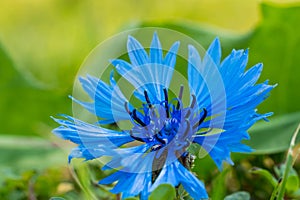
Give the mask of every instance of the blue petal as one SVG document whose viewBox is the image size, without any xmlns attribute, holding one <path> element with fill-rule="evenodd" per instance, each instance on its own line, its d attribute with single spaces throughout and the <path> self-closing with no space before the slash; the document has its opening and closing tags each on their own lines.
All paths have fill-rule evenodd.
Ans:
<svg viewBox="0 0 300 200">
<path fill-rule="evenodd" d="M 190 45 L 189 48 L 189 53 L 188 74 L 188 78 L 190 89 L 190 93 L 195 94 L 199 111 L 205 107 L 208 112 L 208 116 L 222 113 L 226 108 L 224 104 L 216 105 L 216 102 L 221 101 L 219 102 L 224 102 L 226 97 L 225 90 L 222 86 L 223 86 L 222 79 L 217 68 L 213 62 L 209 66 L 203 65 L 206 63 L 202 63 L 200 56 L 198 52 L 194 47 Z M 211 106 L 215 107 L 212 114 Z"/>
<path fill-rule="evenodd" d="M 185 189 L 190 195 L 192 198 L 197 199 L 207 199 L 208 197 L 203 183 L 198 180 L 192 173 L 183 166 L 180 162 L 176 160 L 172 163 L 164 166 L 161 171 L 159 175 L 156 179 L 154 183 L 151 188 L 151 192 L 152 191 L 161 184 L 165 183 L 170 184 L 175 187 L 179 185 L 180 184 L 182 184 Z"/>
<path fill-rule="evenodd" d="M 122 145 L 133 141 L 132 137 L 128 133 L 124 132 L 120 132 L 112 130 L 107 129 L 84 122 L 80 120 L 75 119 L 69 116 L 65 116 L 66 119 L 58 119 L 52 118 L 58 123 L 62 125 L 52 131 L 58 136 L 66 140 L 69 140 L 79 145 L 77 148 L 73 149 L 69 157 L 70 159 L 75 157 L 78 158 L 84 158 L 88 160 L 100 157 L 104 155 L 114 155 L 113 149 L 114 149 Z"/>
<path fill-rule="evenodd" d="M 114 188 L 110 191 L 114 193 L 119 193 L 123 192 L 122 199 L 129 197 L 135 196 L 141 194 L 142 199 L 147 199 L 149 192 L 151 184 L 152 176 L 152 172 L 151 167 L 153 166 L 148 164 L 153 162 L 153 156 L 148 154 L 148 155 L 141 154 L 139 155 L 135 154 L 135 159 L 130 159 L 130 164 L 125 165 L 125 167 L 109 176 L 103 179 L 98 183 L 103 184 L 109 184 L 118 181 Z"/>
<path fill-rule="evenodd" d="M 147 53 L 142 45 L 133 37 L 129 36 L 128 39 L 127 45 L 128 53 L 130 60 L 133 66 L 140 66 L 148 63 L 148 57 Z"/>
<path fill-rule="evenodd" d="M 177 42 L 175 42 L 169 50 L 164 59 L 164 65 L 166 65 L 172 68 L 174 68 L 176 63 L 177 52 L 179 47 L 180 43 L 178 40 Z"/>
<path fill-rule="evenodd" d="M 246 126 L 244 129 L 237 129 L 237 128 L 229 130 L 224 131 L 220 133 L 214 134 L 210 134 L 196 135 L 193 142 L 197 143 L 206 150 L 214 161 L 219 169 L 221 170 L 222 168 L 222 162 L 225 161 L 232 165 L 233 165 L 233 163 L 230 158 L 230 152 L 246 152 L 244 153 L 252 152 L 251 148 L 241 143 L 242 139 L 249 139 L 249 136 L 247 132 L 246 133 L 247 128 Z"/>
<path fill-rule="evenodd" d="M 123 191 L 122 198 L 123 199 L 130 197 L 133 197 L 141 193 L 141 196 L 144 196 L 140 199 L 146 199 L 145 197 L 148 197 L 151 183 L 152 176 L 151 172 L 142 172 L 144 173 L 139 173 L 131 174 L 131 176 L 125 181 L 124 179 L 119 181 L 113 190 L 112 191 L 112 192 L 117 193 L 119 193 L 119 191 Z M 117 188 L 119 189 L 115 189 L 115 188 Z"/>
<path fill-rule="evenodd" d="M 221 51 L 218 39 L 216 39 L 211 45 L 202 63 L 200 56 L 197 51 L 193 46 L 189 46 L 189 62 L 188 75 L 191 92 L 195 93 L 197 99 L 198 109 L 206 108 L 209 116 L 216 116 L 211 121 L 207 121 L 202 124 L 202 128 L 208 128 L 208 126 L 215 128 L 230 129 L 237 126 L 238 127 L 245 124 L 249 124 L 253 121 L 253 116 L 257 115 L 255 109 L 269 94 L 269 92 L 276 86 L 270 86 L 267 82 L 255 85 L 259 77 L 262 70 L 262 65 L 258 64 L 246 71 L 245 70 L 248 60 L 248 50 L 245 51 L 241 50 L 233 50 L 231 54 L 225 58 L 223 62 L 220 64 Z"/>
<path fill-rule="evenodd" d="M 154 104 L 159 103 L 164 100 L 163 88 L 167 88 L 168 89 L 173 73 L 176 60 L 176 55 L 178 48 L 179 44 L 177 41 L 171 48 L 167 54 L 164 60 L 163 57 L 161 46 L 158 38 L 156 34 L 154 34 L 152 42 L 150 49 L 150 59 L 142 46 L 137 40 L 132 37 L 129 37 L 128 42 L 128 52 L 131 64 L 119 59 L 112 60 L 111 62 L 116 68 L 116 69 L 120 75 L 131 83 L 136 89 L 134 93 L 136 97 L 145 102 L 144 91 L 147 91 L 151 102 Z"/>
<path fill-rule="evenodd" d="M 208 195 L 205 189 L 205 188 L 204 184 L 189 171 L 186 169 L 180 164 L 181 165 L 179 165 L 181 169 L 179 170 L 182 172 L 182 176 L 185 177 L 181 182 L 184 188 L 190 195 L 192 197 L 195 199 L 208 199 Z"/>
<path fill-rule="evenodd" d="M 211 44 L 207 51 L 203 61 L 205 66 L 209 65 L 210 62 L 213 62 L 216 66 L 220 64 L 221 56 L 221 47 L 220 42 L 218 38 L 216 38 Z"/>
<path fill-rule="evenodd" d="M 162 48 L 158 37 L 156 31 L 153 36 L 152 42 L 150 48 L 150 57 L 151 63 L 156 63 L 161 64 L 163 63 L 162 60 L 163 55 L 162 50 Z"/>
<path fill-rule="evenodd" d="M 224 87 L 222 87 L 223 83 L 222 77 L 220 74 L 218 67 L 220 63 L 221 55 L 221 49 L 220 42 L 217 37 L 212 43 L 206 53 L 202 62 L 197 50 L 193 46 L 189 46 L 189 68 L 195 67 L 196 71 L 195 69 L 193 76 L 201 77 L 199 86 L 195 83 L 190 84 L 195 92 L 197 99 L 197 104 L 201 110 L 204 106 L 208 111 L 208 115 L 213 115 L 217 113 L 219 114 L 225 108 L 225 104 L 222 108 L 222 103 L 218 108 L 216 105 L 216 101 L 224 101 L 226 96 Z M 209 109 L 209 104 L 213 104 L 214 109 L 212 114 Z M 195 81 L 197 83 L 197 77 Z"/>
<path fill-rule="evenodd" d="M 220 65 L 220 72 L 223 76 L 225 84 L 226 85 L 228 85 L 233 84 L 229 81 L 236 81 L 243 73 L 246 67 L 248 60 L 248 50 L 244 51 L 245 50 L 232 50 L 231 54 L 224 59 Z"/>
<path fill-rule="evenodd" d="M 124 176 L 127 176 L 128 174 L 127 172 L 121 171 L 117 171 L 112 174 L 99 181 L 99 184 L 110 184 L 116 181 L 120 178 Z"/>
<path fill-rule="evenodd" d="M 122 167 L 129 168 L 129 169 L 133 167 L 132 161 L 135 160 L 141 160 L 138 162 L 141 162 L 148 158 L 148 157 L 143 157 L 145 151 L 146 152 L 152 145 L 147 143 L 142 145 L 131 147 L 125 148 L 121 148 L 113 150 L 114 154 L 113 156 L 114 156 L 112 160 L 104 165 L 102 169 L 102 170 L 111 169 L 116 169 Z M 149 159 L 153 159 L 151 158 L 149 158 Z"/>
<path fill-rule="evenodd" d="M 129 120 L 130 117 L 124 108 L 124 104 L 128 101 L 126 99 L 115 82 L 113 78 L 113 73 L 111 73 L 111 86 L 93 76 L 88 75 L 87 78 L 80 77 L 79 79 L 84 89 L 95 102 L 83 102 L 71 97 L 74 101 L 81 105 L 89 111 L 97 116 L 101 118 L 100 122 L 109 122 L 107 123 L 116 122 L 122 120 Z"/>
<path fill-rule="evenodd" d="M 109 151 L 108 151 L 103 148 L 97 148 L 94 146 L 85 147 L 84 145 L 80 145 L 77 147 L 72 149 L 71 153 L 70 153 L 68 158 L 69 164 L 73 158 L 85 158 L 85 160 L 91 160 L 97 158 L 99 158 L 105 155 L 109 154 Z"/>
</svg>

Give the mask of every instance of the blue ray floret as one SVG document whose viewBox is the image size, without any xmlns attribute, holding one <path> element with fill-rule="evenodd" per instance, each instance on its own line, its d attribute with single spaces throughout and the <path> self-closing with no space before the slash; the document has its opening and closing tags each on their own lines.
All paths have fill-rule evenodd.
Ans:
<svg viewBox="0 0 300 200">
<path fill-rule="evenodd" d="M 175 42 L 164 56 L 158 36 L 154 33 L 149 52 L 134 38 L 129 36 L 127 46 L 130 62 L 119 59 L 110 60 L 117 72 L 135 87 L 134 96 L 141 101 L 140 108 L 136 108 L 128 101 L 119 88 L 112 71 L 109 84 L 95 77 L 89 75 L 85 78 L 79 78 L 83 88 L 94 102 L 84 102 L 71 97 L 76 102 L 98 117 L 100 121 L 96 126 L 63 114 L 62 119 L 54 119 L 60 126 L 52 131 L 58 136 L 79 145 L 71 151 L 69 158 L 83 158 L 87 160 L 108 156 L 112 159 L 103 166 L 103 170 L 112 169 L 118 169 L 118 171 L 100 181 L 99 184 L 107 184 L 116 183 L 111 192 L 116 193 L 122 193 L 122 199 L 139 195 L 141 199 L 148 199 L 149 194 L 158 186 L 163 183 L 168 183 L 175 187 L 182 185 L 189 194 L 195 199 L 207 199 L 208 195 L 202 182 L 190 171 L 190 166 L 186 163 L 193 158 L 188 147 L 194 143 L 206 151 L 214 161 L 218 168 L 222 169 L 222 162 L 233 163 L 230 157 L 231 152 L 252 152 L 251 148 L 240 142 L 249 138 L 247 131 L 256 121 L 268 118 L 272 113 L 258 114 L 256 108 L 268 95 L 275 85 L 268 85 L 268 81 L 256 84 L 262 70 L 262 64 L 258 64 L 247 70 L 248 50 L 234 50 L 221 62 L 221 47 L 218 38 L 213 41 L 202 59 L 195 47 L 191 45 L 188 48 L 188 66 L 187 66 L 189 90 L 185 90 L 182 85 L 176 98 L 170 99 L 169 88 L 176 63 L 179 42 Z M 102 127 L 102 124 L 116 123 L 123 120 L 130 120 L 133 126 L 130 130 L 112 130 Z M 182 101 L 183 94 L 189 92 L 190 104 L 186 107 Z M 128 147 L 126 143 L 131 143 L 137 145 Z"/>
</svg>

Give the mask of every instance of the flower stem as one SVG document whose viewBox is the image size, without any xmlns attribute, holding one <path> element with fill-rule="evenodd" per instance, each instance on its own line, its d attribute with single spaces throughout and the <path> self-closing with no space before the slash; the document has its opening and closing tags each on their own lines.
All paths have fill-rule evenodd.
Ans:
<svg viewBox="0 0 300 200">
<path fill-rule="evenodd" d="M 279 184 L 278 198 L 276 199 L 281 200 L 282 200 L 284 196 L 285 191 L 285 187 L 288 177 L 290 170 L 292 167 L 294 162 L 293 149 L 295 145 L 295 143 L 300 127 L 300 122 L 291 140 L 290 146 L 287 154 L 287 158 L 285 164 L 285 169 L 282 180 Z"/>
</svg>

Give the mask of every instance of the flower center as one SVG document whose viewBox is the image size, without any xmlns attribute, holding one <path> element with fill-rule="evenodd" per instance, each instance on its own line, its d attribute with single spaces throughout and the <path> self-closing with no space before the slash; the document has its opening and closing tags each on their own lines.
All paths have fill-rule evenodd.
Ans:
<svg viewBox="0 0 300 200">
<path fill-rule="evenodd" d="M 179 134 L 181 139 L 178 142 L 185 142 L 182 139 L 187 138 L 187 134 L 192 130 L 190 129 L 196 129 L 203 121 L 206 117 L 207 113 L 204 108 L 201 116 L 199 113 L 200 119 L 192 126 L 190 126 L 190 121 L 196 121 L 191 118 L 194 118 L 194 108 L 196 103 L 196 99 L 194 95 L 192 95 L 192 101 L 190 106 L 184 109 L 181 102 L 183 91 L 183 87 L 181 85 L 178 98 L 173 99 L 170 104 L 167 89 L 163 89 L 164 96 L 164 100 L 157 104 L 152 104 L 148 95 L 147 91 L 144 91 L 144 95 L 146 103 L 147 104 L 143 104 L 143 108 L 139 109 L 139 110 L 143 109 L 143 113 L 134 109 L 131 111 L 129 110 L 128 103 L 125 103 L 125 108 L 131 117 L 134 125 L 133 129 L 130 132 L 131 137 L 139 141 L 149 143 L 149 142 L 153 143 L 152 151 L 157 150 L 165 146 L 171 142 L 176 136 L 180 129 L 183 134 Z M 184 123 L 186 128 L 184 129 L 180 126 L 184 126 Z"/>
<path fill-rule="evenodd" d="M 163 144 L 168 144 L 174 137 L 178 131 L 179 125 L 180 125 L 179 121 L 175 118 L 171 118 L 171 119 L 168 118 L 167 120 L 166 118 L 163 128 L 155 135 L 157 140 Z"/>
</svg>

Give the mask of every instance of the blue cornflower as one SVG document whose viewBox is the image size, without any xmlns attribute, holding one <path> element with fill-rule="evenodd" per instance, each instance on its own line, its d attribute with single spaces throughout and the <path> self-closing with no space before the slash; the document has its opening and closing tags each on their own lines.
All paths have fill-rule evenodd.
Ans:
<svg viewBox="0 0 300 200">
<path fill-rule="evenodd" d="M 99 184 L 109 184 L 118 181 L 111 191 L 115 193 L 122 193 L 122 198 L 139 195 L 141 199 L 147 199 L 150 193 L 160 184 L 167 183 L 175 187 L 181 184 L 194 199 L 203 199 L 208 198 L 204 185 L 189 169 L 194 157 L 189 152 L 189 146 L 193 143 L 200 145 L 211 157 L 221 170 L 223 161 L 233 164 L 230 158 L 230 152 L 251 152 L 251 148 L 241 143 L 242 139 L 250 139 L 247 131 L 257 120 L 264 119 L 273 113 L 258 114 L 255 109 L 268 95 L 273 86 L 269 85 L 267 81 L 256 84 L 262 70 L 262 64 L 258 64 L 245 71 L 248 58 L 248 50 L 233 50 L 221 63 L 221 49 L 219 40 L 215 38 L 202 60 L 195 46 L 189 45 L 188 50 L 188 79 L 190 102 L 189 106 L 184 106 L 182 102 L 183 93 L 187 92 L 182 85 L 178 90 L 177 98 L 170 99 L 169 88 L 176 61 L 179 42 L 175 42 L 164 57 L 160 42 L 155 32 L 150 48 L 149 54 L 135 38 L 129 36 L 127 46 L 130 63 L 120 59 L 115 59 L 111 62 L 117 72 L 135 87 L 134 96 L 141 101 L 140 107 L 136 108 L 128 102 L 115 81 L 113 71 L 110 77 L 110 85 L 92 76 L 79 79 L 83 88 L 94 101 L 90 102 L 83 102 L 73 98 L 73 100 L 101 119 L 98 124 L 90 124 L 66 115 L 63 119 L 53 119 L 62 126 L 54 129 L 54 133 L 60 137 L 78 144 L 72 151 L 69 158 L 84 158 L 88 160 L 110 155 L 111 159 L 102 169 L 119 169 L 116 172 L 100 181 Z M 100 124 L 116 123 L 124 120 L 131 120 L 133 127 L 129 130 L 116 131 L 105 128 Z M 128 146 L 122 146 L 128 143 L 136 144 Z"/>
</svg>

